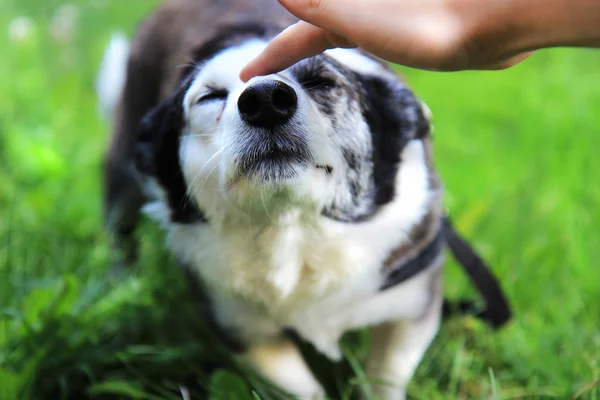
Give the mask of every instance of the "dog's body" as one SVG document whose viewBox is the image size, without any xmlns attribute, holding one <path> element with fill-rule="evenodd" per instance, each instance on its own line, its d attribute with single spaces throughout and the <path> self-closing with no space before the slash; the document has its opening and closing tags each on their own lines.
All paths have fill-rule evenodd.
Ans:
<svg viewBox="0 0 600 400">
<path fill-rule="evenodd" d="M 205 286 L 217 323 L 245 346 L 247 357 L 260 371 L 290 391 L 310 399 L 323 393 L 295 348 L 281 335 L 290 328 L 333 360 L 341 358 L 337 339 L 349 329 L 373 326 L 373 342 L 367 373 L 380 383 L 376 390 L 386 399 L 404 398 L 407 383 L 437 331 L 441 312 L 441 248 L 432 246 L 441 229 L 441 187 L 432 163 L 428 120 L 417 99 L 384 64 L 356 50 L 335 50 L 302 62 L 279 74 L 255 78 L 245 84 L 238 79 L 241 68 L 261 51 L 268 39 L 295 20 L 273 1 L 180 0 L 168 2 L 142 25 L 129 53 L 125 83 L 119 103 L 114 108 L 114 136 L 107 159 L 106 207 L 109 226 L 124 241 L 136 226 L 140 206 L 147 201 L 146 212 L 166 228 L 170 248 Z M 407 261 L 415 258 L 427 251 L 426 268 L 398 285 L 390 284 L 390 276 Z"/>
</svg>

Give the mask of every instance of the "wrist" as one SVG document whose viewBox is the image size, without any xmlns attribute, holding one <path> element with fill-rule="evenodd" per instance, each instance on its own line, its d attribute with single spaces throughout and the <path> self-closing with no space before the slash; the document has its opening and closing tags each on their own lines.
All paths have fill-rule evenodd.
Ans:
<svg viewBox="0 0 600 400">
<path fill-rule="evenodd" d="M 543 37 L 531 20 L 531 12 L 524 7 L 524 3 L 536 2 L 539 0 L 448 0 L 452 11 L 461 26 L 460 35 L 461 42 L 464 47 L 469 59 L 469 69 L 480 67 L 512 56 L 536 48 L 538 38 Z"/>
<path fill-rule="evenodd" d="M 529 5 L 522 6 L 522 24 L 528 23 L 529 47 L 542 48 L 563 46 L 574 47 L 600 47 L 600 2 L 596 0 L 528 0 Z M 511 0 L 517 2 L 519 0 Z"/>
<path fill-rule="evenodd" d="M 501 59 L 532 50 L 561 46 L 579 46 L 600 47 L 600 2 L 595 0 L 457 0 L 458 12 L 464 16 L 464 41 L 471 52 L 490 60 L 494 58 Z M 482 7 L 482 1 L 486 1 L 485 7 Z"/>
</svg>

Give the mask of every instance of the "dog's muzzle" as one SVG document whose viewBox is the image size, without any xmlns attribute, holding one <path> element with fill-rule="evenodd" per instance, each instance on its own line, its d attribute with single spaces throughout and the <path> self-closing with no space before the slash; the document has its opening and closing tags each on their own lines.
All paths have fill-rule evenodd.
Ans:
<svg viewBox="0 0 600 400">
<path fill-rule="evenodd" d="M 242 176 L 254 177 L 260 181 L 281 182 L 297 176 L 300 170 L 307 169 L 312 161 L 308 143 L 308 135 L 299 115 L 299 102 L 297 93 L 291 86 L 278 80 L 269 79 L 257 82 L 247 87 L 240 95 L 237 102 L 240 117 L 245 127 L 242 131 L 238 145 L 239 153 L 236 159 L 238 171 Z"/>
<path fill-rule="evenodd" d="M 293 117 L 297 110 L 298 100 L 296 93 L 293 88 L 283 82 L 275 80 L 268 80 L 259 82 L 248 87 L 243 91 L 238 100 L 238 107 L 240 115 L 243 121 L 253 126 L 262 128 L 273 129 L 285 124 Z"/>
</svg>

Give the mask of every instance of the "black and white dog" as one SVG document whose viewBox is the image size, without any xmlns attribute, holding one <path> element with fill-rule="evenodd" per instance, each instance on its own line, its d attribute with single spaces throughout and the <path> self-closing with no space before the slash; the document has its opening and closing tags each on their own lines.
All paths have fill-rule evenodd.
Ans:
<svg viewBox="0 0 600 400">
<path fill-rule="evenodd" d="M 169 247 L 205 287 L 217 323 L 243 345 L 246 358 L 275 383 L 303 398 L 320 398 L 324 393 L 297 350 L 281 332 L 291 329 L 332 360 L 341 358 L 338 340 L 345 331 L 371 325 L 373 341 L 367 371 L 382 399 L 401 399 L 421 357 L 438 331 L 442 309 L 443 217 L 441 209 L 442 189 L 432 161 L 428 111 L 387 65 L 358 50 L 336 49 L 303 61 L 280 73 L 254 78 L 244 84 L 239 78 L 240 70 L 263 49 L 270 38 L 295 20 L 274 1 L 179 0 L 167 2 L 145 21 L 129 49 L 114 44 L 107 53 L 99 86 L 101 101 L 113 113 L 114 134 L 106 165 L 106 208 L 109 227 L 125 245 L 136 224 L 141 206 L 166 229 Z M 123 75 L 123 88 L 115 91 L 109 84 Z M 136 257 L 130 245 L 129 259 Z"/>
</svg>

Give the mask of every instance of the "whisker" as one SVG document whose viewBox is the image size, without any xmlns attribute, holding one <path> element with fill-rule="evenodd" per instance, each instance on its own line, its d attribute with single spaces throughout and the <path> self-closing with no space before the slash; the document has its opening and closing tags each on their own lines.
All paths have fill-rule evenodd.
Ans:
<svg viewBox="0 0 600 400">
<path fill-rule="evenodd" d="M 183 138 L 194 137 L 214 137 L 217 135 L 213 134 L 188 134 L 184 136 L 183 137 Z"/>
<path fill-rule="evenodd" d="M 195 192 L 195 184 L 197 180 L 201 175 L 205 168 L 213 159 L 224 151 L 227 147 L 228 146 L 223 146 L 223 147 L 216 151 L 204 164 L 201 168 L 195 175 L 191 182 L 190 182 L 188 190 L 187 189 L 189 200 L 188 198 L 188 203 L 191 199 L 191 195 Z M 214 168 L 213 168 L 209 174 L 213 172 L 216 167 Z M 216 164 L 219 166 L 221 162 L 220 162 Z"/>
<path fill-rule="evenodd" d="M 175 68 L 179 69 L 191 67 L 198 67 L 198 65 L 194 63 L 187 63 L 185 64 L 181 64 L 176 66 Z"/>
<path fill-rule="evenodd" d="M 227 146 L 223 146 L 212 155 L 204 164 L 201 168 L 199 172 L 200 173 L 202 173 L 204 169 L 213 159 L 219 155 L 225 150 Z"/>
<path fill-rule="evenodd" d="M 223 164 L 223 160 L 221 160 L 211 169 L 204 180 L 201 187 L 200 186 L 199 192 L 203 192 L 202 191 L 206 183 L 210 178 L 211 174 L 221 165 Z"/>
<path fill-rule="evenodd" d="M 266 206 L 264 199 L 264 195 L 263 188 L 260 188 L 260 190 L 261 200 L 264 208 L 272 224 L 274 224 L 274 222 Z"/>
<path fill-rule="evenodd" d="M 310 89 L 317 89 L 325 86 L 327 85 L 322 83 L 313 86 L 312 84 L 311 86 L 311 82 L 306 82 L 305 85 L 306 86 Z"/>
</svg>

